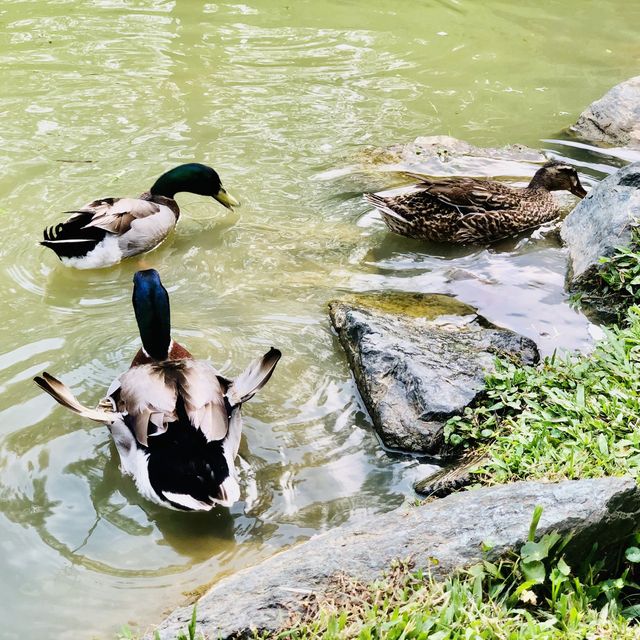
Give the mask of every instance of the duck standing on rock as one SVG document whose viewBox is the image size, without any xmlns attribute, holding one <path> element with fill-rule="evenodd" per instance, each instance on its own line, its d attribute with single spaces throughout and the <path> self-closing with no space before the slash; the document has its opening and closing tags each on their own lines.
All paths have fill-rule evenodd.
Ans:
<svg viewBox="0 0 640 640">
<path fill-rule="evenodd" d="M 82 406 L 64 384 L 45 372 L 33 380 L 60 404 L 83 417 L 108 425 L 119 454 L 123 473 L 132 476 L 141 495 L 154 502 L 173 509 L 192 511 L 210 510 L 214 505 L 230 506 L 240 498 L 240 491 L 235 464 L 241 436 L 241 405 L 252 397 L 270 378 L 281 356 L 281 351 L 272 348 L 233 380 L 226 378 L 208 362 L 194 359 L 184 347 L 171 339 L 169 298 L 157 272 L 152 269 L 135 273 L 132 300 L 142 344 L 129 369 L 115 380 L 96 410 Z"/>
<path fill-rule="evenodd" d="M 434 179 L 414 174 L 409 174 L 420 180 L 416 191 L 386 198 L 375 194 L 365 194 L 363 198 L 381 212 L 384 221 L 390 230 L 405 236 L 437 242 L 465 243 L 495 241 L 538 226 L 552 220 L 558 216 L 560 209 L 550 192 L 557 190 L 567 190 L 582 199 L 587 193 L 581 184 L 575 168 L 565 163 L 553 160 L 543 165 L 535 174 L 526 188 L 511 187 L 496 181 L 466 177 Z"/>
<path fill-rule="evenodd" d="M 66 221 L 44 230 L 44 239 L 41 244 L 53 250 L 65 265 L 81 269 L 99 268 L 113 265 L 128 257 L 149 251 L 159 245 L 176 225 L 180 211 L 174 195 L 179 192 L 187 192 L 212 197 L 229 209 L 240 203 L 225 191 L 215 170 L 203 164 L 190 163 L 178 166 L 159 177 L 150 190 L 136 198 L 103 198 L 95 200 L 77 210 L 66 212 L 73 214 Z"/>
</svg>

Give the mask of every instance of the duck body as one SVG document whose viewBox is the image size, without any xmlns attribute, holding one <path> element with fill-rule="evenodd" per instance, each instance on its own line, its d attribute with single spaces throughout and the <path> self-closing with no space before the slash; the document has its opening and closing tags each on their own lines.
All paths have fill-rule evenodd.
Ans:
<svg viewBox="0 0 640 640">
<path fill-rule="evenodd" d="M 67 212 L 72 215 L 63 222 L 46 229 L 41 244 L 53 250 L 65 265 L 81 269 L 100 268 L 114 265 L 128 257 L 152 250 L 160 244 L 174 228 L 180 216 L 180 210 L 175 198 L 176 192 L 185 191 L 211 196 L 230 209 L 239 203 L 222 188 L 218 174 L 212 168 L 196 163 L 190 163 L 178 167 L 162 175 L 149 191 L 136 198 L 118 198 L 108 197 L 95 200 L 76 210 Z"/>
<path fill-rule="evenodd" d="M 586 195 L 574 168 L 563 163 L 552 161 L 546 164 L 536 173 L 527 187 L 522 188 L 512 187 L 496 181 L 464 177 L 433 179 L 417 176 L 421 180 L 415 191 L 391 197 L 384 197 L 374 194 L 365 194 L 364 199 L 380 211 L 384 221 L 390 230 L 401 235 L 437 242 L 464 243 L 493 241 L 510 236 L 551 221 L 558 216 L 560 209 L 550 192 L 554 190 L 566 189 L 580 197 Z"/>
<path fill-rule="evenodd" d="M 230 506 L 240 498 L 240 489 L 235 463 L 242 432 L 241 406 L 269 380 L 282 353 L 273 348 L 262 357 L 257 359 L 235 380 L 225 377 L 208 362 L 195 359 L 184 347 L 170 339 L 168 296 L 155 270 L 137 272 L 134 281 L 134 305 L 143 343 L 127 371 L 114 380 L 97 409 L 90 409 L 80 404 L 65 385 L 46 373 L 35 378 L 36 383 L 62 405 L 85 417 L 108 425 L 120 458 L 122 472 L 132 477 L 140 495 L 167 508 L 190 511 L 209 510 L 216 505 Z"/>
</svg>

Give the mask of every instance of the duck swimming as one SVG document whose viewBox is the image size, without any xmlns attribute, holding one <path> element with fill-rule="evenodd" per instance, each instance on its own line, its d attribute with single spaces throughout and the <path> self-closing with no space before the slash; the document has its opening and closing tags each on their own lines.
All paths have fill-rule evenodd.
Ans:
<svg viewBox="0 0 640 640">
<path fill-rule="evenodd" d="M 153 502 L 173 509 L 189 511 L 207 511 L 215 505 L 230 506 L 240 498 L 240 490 L 235 464 L 241 436 L 241 406 L 268 382 L 282 354 L 273 348 L 250 364 L 246 370 L 233 380 L 222 375 L 207 361 L 195 360 L 186 348 L 171 339 L 169 297 L 156 270 L 151 269 L 135 273 L 132 301 L 142 343 L 128 370 L 113 381 L 96 410 L 82 406 L 64 384 L 45 372 L 33 380 L 60 404 L 83 417 L 108 425 L 119 455 L 123 473 L 132 476 L 140 494 Z"/>
<path fill-rule="evenodd" d="M 416 191 L 386 198 L 375 194 L 365 194 L 363 198 L 381 212 L 384 221 L 390 230 L 405 236 L 439 242 L 463 243 L 494 241 L 538 226 L 556 218 L 560 212 L 560 207 L 549 192 L 557 190 L 567 190 L 582 199 L 587 193 L 581 184 L 575 168 L 565 163 L 552 160 L 543 165 L 535 174 L 526 188 L 513 187 L 491 180 L 463 177 L 436 179 L 410 174 L 420 180 Z"/>
<path fill-rule="evenodd" d="M 136 198 L 103 198 L 95 200 L 77 210 L 66 212 L 72 214 L 67 220 L 44 231 L 44 238 L 41 244 L 53 250 L 65 265 L 81 269 L 100 268 L 114 265 L 125 258 L 148 251 L 159 245 L 176 225 L 180 211 L 174 195 L 179 192 L 187 192 L 212 197 L 228 208 L 240 205 L 238 201 L 225 191 L 215 170 L 203 164 L 190 163 L 181 165 L 161 175 L 149 190 Z"/>
</svg>

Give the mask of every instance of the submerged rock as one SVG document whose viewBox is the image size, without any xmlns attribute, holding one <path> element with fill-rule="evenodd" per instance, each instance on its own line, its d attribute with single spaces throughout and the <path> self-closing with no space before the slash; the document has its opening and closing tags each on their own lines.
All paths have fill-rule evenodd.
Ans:
<svg viewBox="0 0 640 640">
<path fill-rule="evenodd" d="M 545 162 L 546 158 L 540 151 L 518 144 L 514 144 L 497 148 L 487 148 L 479 147 L 450 136 L 441 135 L 437 136 L 419 136 L 413 142 L 406 144 L 393 145 L 386 150 L 387 160 L 391 159 L 411 165 L 423 165 L 434 162 L 444 165 L 451 163 L 458 165 L 465 158 L 480 158 L 489 163 L 500 162 L 514 162 L 518 163 L 527 162 L 536 164 Z M 478 165 L 477 161 L 471 165 Z"/>
<path fill-rule="evenodd" d="M 636 76 L 615 86 L 600 99 L 592 103 L 579 117 L 576 123 L 571 130 L 585 140 L 596 142 L 602 142 L 615 146 L 628 146 L 640 149 L 640 76 Z"/>
<path fill-rule="evenodd" d="M 349 360 L 358 387 L 378 433 L 386 446 L 418 453 L 435 454 L 442 452 L 444 425 L 449 418 L 462 412 L 483 391 L 486 374 L 494 369 L 496 356 L 515 358 L 521 364 L 532 364 L 538 360 L 537 347 L 533 341 L 512 331 L 496 327 L 477 314 L 475 309 L 449 296 L 440 294 L 385 293 L 381 294 L 362 294 L 330 303 L 329 307 L 331 320 Z"/>
<path fill-rule="evenodd" d="M 609 176 L 592 189 L 589 193 L 565 219 L 561 229 L 561 236 L 569 251 L 567 286 L 573 292 L 593 293 L 594 277 L 600 266 L 600 258 L 611 256 L 617 248 L 630 245 L 632 237 L 632 228 L 637 225 L 640 218 L 640 162 L 635 162 Z M 607 316 L 607 309 L 593 309 L 601 315 Z"/>
<path fill-rule="evenodd" d="M 538 504 L 544 509 L 537 531 L 538 535 L 553 531 L 573 537 L 566 548 L 568 561 L 583 558 L 596 542 L 600 552 L 618 545 L 635 529 L 640 513 L 640 492 L 632 478 L 602 478 L 558 483 L 524 482 L 460 493 L 419 507 L 403 508 L 328 532 L 218 582 L 197 602 L 197 631 L 209 638 L 252 638 L 255 632 L 277 632 L 292 616 L 302 614 L 311 599 L 330 594 L 332 581 L 343 574 L 365 582 L 375 581 L 396 560 L 411 559 L 417 568 L 429 568 L 436 577 L 444 576 L 453 570 L 474 564 L 483 558 L 482 544 L 492 544 L 491 560 L 519 548 L 526 539 L 534 508 Z M 156 630 L 162 640 L 172 640 L 189 625 L 193 609 L 189 606 L 175 610 Z"/>
</svg>

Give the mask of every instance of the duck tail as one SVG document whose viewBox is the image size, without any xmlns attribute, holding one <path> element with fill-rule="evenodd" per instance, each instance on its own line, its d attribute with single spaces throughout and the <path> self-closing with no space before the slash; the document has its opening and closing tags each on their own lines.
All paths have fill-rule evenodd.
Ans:
<svg viewBox="0 0 640 640">
<path fill-rule="evenodd" d="M 267 383 L 281 357 L 281 351 L 272 347 L 265 355 L 253 361 L 231 384 L 227 392 L 227 397 L 232 407 L 243 403 L 251 399 L 255 393 Z"/>
<path fill-rule="evenodd" d="M 392 209 L 385 198 L 376 194 L 370 194 L 368 193 L 363 195 L 363 198 L 382 213 L 383 217 L 387 216 L 406 224 L 407 220 L 400 214 Z"/>
<path fill-rule="evenodd" d="M 43 390 L 56 400 L 60 404 L 75 413 L 91 420 L 98 422 L 112 424 L 116 418 L 117 414 L 97 409 L 91 409 L 86 407 L 79 402 L 72 393 L 67 386 L 46 372 L 43 372 L 42 376 L 38 376 L 34 377 L 34 382 Z"/>
<path fill-rule="evenodd" d="M 91 221 L 93 212 L 84 210 L 64 212 L 73 214 L 66 222 L 46 228 L 43 233 L 43 239 L 40 244 L 54 251 L 59 258 L 74 258 L 83 257 L 97 246 L 106 236 L 106 232 L 102 229 L 86 228 L 87 223 Z"/>
</svg>

